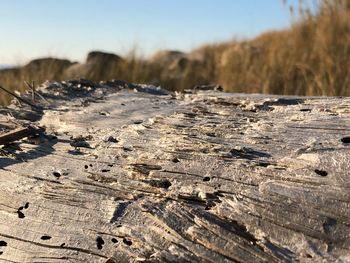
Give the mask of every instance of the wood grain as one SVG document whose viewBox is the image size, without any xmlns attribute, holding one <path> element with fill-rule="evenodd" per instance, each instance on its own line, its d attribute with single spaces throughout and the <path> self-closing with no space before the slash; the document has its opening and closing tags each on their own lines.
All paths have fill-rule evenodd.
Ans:
<svg viewBox="0 0 350 263">
<path fill-rule="evenodd" d="M 46 127 L 47 139 L 38 144 L 23 140 L 11 151 L 12 155 L 0 156 L 0 261 L 7 262 L 300 262 L 350 262 L 350 185 L 349 181 L 350 159 L 350 143 L 345 138 L 350 137 L 350 98 L 336 98 L 286 97 L 222 93 L 215 91 L 197 91 L 187 94 L 160 93 L 152 86 L 128 87 L 124 82 L 122 88 L 112 82 L 98 84 L 86 81 L 49 83 L 37 90 L 50 104 L 50 109 L 44 112 L 40 121 L 28 123 Z M 90 147 L 78 147 L 86 143 Z"/>
</svg>

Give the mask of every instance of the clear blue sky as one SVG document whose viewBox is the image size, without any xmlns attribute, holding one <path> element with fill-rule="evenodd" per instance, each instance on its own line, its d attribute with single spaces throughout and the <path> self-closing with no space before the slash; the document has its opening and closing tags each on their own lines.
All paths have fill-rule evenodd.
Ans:
<svg viewBox="0 0 350 263">
<path fill-rule="evenodd" d="M 136 44 L 138 49 L 147 56 L 160 49 L 174 49 L 186 51 L 206 43 L 229 40 L 235 37 L 242 38 L 252 37 L 264 31 L 283 28 L 291 24 L 288 9 L 282 4 L 282 0 L 0 0 L 0 28 L 1 32 L 0 47 L 0 64 L 14 64 L 27 62 L 31 58 L 47 56 L 53 56 L 80 61 L 84 60 L 88 50 L 102 50 L 117 53 L 123 55 Z M 298 0 L 288 0 L 291 5 Z"/>
</svg>

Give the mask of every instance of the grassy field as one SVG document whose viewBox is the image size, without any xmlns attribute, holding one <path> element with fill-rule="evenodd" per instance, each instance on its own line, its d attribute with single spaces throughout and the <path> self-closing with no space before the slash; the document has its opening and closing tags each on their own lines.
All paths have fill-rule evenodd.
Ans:
<svg viewBox="0 0 350 263">
<path fill-rule="evenodd" d="M 320 0 L 317 5 L 311 9 L 301 3 L 298 10 L 291 9 L 293 21 L 290 28 L 281 31 L 267 32 L 253 39 L 245 41 L 233 41 L 204 46 L 192 51 L 184 57 L 179 57 L 169 63 L 143 59 L 133 50 L 122 60 L 117 63 L 108 64 L 108 67 L 100 65 L 85 72 L 80 77 L 88 78 L 96 81 L 110 79 L 121 79 L 132 82 L 157 84 L 172 90 L 179 90 L 188 89 L 199 84 L 221 84 L 226 91 L 237 92 L 305 95 L 350 96 L 350 0 Z M 35 80 L 37 84 L 47 80 L 62 80 L 68 78 L 64 71 L 70 64 L 51 61 L 43 65 L 35 65 L 35 67 L 24 67 L 6 72 L 0 72 L 0 85 L 13 90 L 24 91 L 23 80 Z M 9 103 L 9 97 L 2 94 L 0 98 L 2 104 Z"/>
</svg>

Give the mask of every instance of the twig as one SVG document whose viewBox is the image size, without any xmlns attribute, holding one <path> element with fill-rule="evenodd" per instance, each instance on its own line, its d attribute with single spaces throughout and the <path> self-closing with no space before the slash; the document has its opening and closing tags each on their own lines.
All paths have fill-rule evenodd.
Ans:
<svg viewBox="0 0 350 263">
<path fill-rule="evenodd" d="M 23 105 L 20 100 L 19 101 L 16 97 L 15 99 L 17 103 L 18 103 L 21 108 Z"/>
<path fill-rule="evenodd" d="M 41 99 L 48 103 L 49 103 L 49 101 L 43 97 L 40 93 L 36 91 L 34 85 L 34 81 L 33 81 L 31 86 L 27 81 L 24 81 L 25 85 L 32 91 L 32 99 L 33 97 L 33 91 L 34 93 L 34 94 L 38 95 Z"/>
<path fill-rule="evenodd" d="M 29 82 L 25 81 L 24 82 L 27 87 L 28 87 L 31 92 L 32 98 L 32 103 L 36 104 L 35 103 L 35 92 L 36 94 L 35 89 L 35 85 L 33 80 L 32 79 L 32 84 L 29 84 Z"/>
<path fill-rule="evenodd" d="M 1 86 L 0 85 L 0 89 L 11 95 L 20 101 L 32 107 L 32 108 L 39 109 L 40 109 L 41 111 L 42 107 L 35 105 L 25 99 L 20 97 L 21 96 L 18 96 L 10 91 Z"/>
<path fill-rule="evenodd" d="M 32 87 L 31 85 L 32 89 L 32 101 L 35 105 L 35 83 L 32 79 Z"/>
</svg>

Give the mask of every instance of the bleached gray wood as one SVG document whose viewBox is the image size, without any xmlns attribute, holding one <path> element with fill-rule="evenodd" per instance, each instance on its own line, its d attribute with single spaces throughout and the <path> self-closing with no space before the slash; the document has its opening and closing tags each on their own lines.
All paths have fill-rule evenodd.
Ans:
<svg viewBox="0 0 350 263">
<path fill-rule="evenodd" d="M 45 84 L 38 92 L 46 99 L 36 103 L 46 108 L 38 122 L 32 123 L 46 127 L 46 136 L 26 139 L 2 149 L 0 160 L 0 262 L 289 262 L 293 261 L 312 262 L 350 262 L 350 182 L 350 98 L 303 98 L 220 93 L 212 91 L 198 91 L 186 94 L 168 94 L 150 87 L 113 82 L 99 84 L 83 81 Z M 26 105 L 1 112 L 21 112 L 31 110 Z"/>
</svg>

